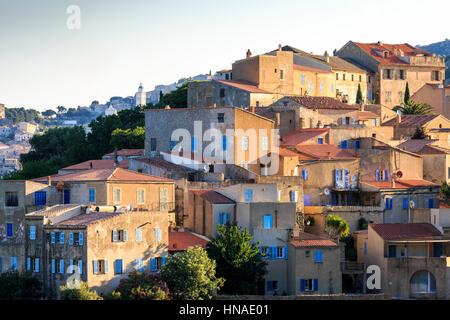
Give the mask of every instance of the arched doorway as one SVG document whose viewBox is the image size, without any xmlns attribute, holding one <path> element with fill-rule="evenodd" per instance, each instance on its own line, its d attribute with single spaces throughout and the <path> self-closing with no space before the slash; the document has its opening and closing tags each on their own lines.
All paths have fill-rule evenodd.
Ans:
<svg viewBox="0 0 450 320">
<path fill-rule="evenodd" d="M 424 294 L 435 293 L 436 291 L 436 281 L 434 275 L 430 272 L 426 270 L 422 270 L 414 273 L 410 280 L 410 292 L 412 295 L 419 294 Z"/>
</svg>

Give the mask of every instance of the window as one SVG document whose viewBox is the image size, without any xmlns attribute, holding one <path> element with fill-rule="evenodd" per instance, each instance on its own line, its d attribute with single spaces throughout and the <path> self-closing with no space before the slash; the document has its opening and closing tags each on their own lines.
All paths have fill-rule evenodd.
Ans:
<svg viewBox="0 0 450 320">
<path fill-rule="evenodd" d="M 291 190 L 290 193 L 290 201 L 293 202 L 297 202 L 298 200 L 298 191 L 294 190 Z"/>
<path fill-rule="evenodd" d="M 370 84 L 371 80 L 371 76 L 368 76 L 368 81 Z"/>
<path fill-rule="evenodd" d="M 127 240 L 127 230 L 112 230 L 112 242 L 126 242 Z"/>
<path fill-rule="evenodd" d="M 248 150 L 248 138 L 247 136 L 243 136 L 242 139 L 242 150 L 244 151 Z"/>
<path fill-rule="evenodd" d="M 267 289 L 268 293 L 270 291 L 274 291 L 278 290 L 278 281 L 267 281 Z"/>
<path fill-rule="evenodd" d="M 59 245 L 60 244 L 64 244 L 65 236 L 64 232 L 59 232 L 57 233 L 58 237 L 57 236 L 58 240 Z"/>
<path fill-rule="evenodd" d="M 150 151 L 156 151 L 157 145 L 157 139 L 155 138 L 151 138 L 150 141 Z"/>
<path fill-rule="evenodd" d="M 115 274 L 122 274 L 123 272 L 123 260 L 121 259 L 117 259 L 115 262 Z"/>
<path fill-rule="evenodd" d="M 377 119 L 375 119 L 377 118 L 373 119 L 373 126 L 377 126 Z"/>
<path fill-rule="evenodd" d="M 387 210 L 391 210 L 393 205 L 393 199 L 389 197 L 386 197 L 385 202 L 385 209 Z"/>
<path fill-rule="evenodd" d="M 264 215 L 263 218 L 263 228 L 265 229 L 269 229 L 273 228 L 273 216 L 271 215 Z"/>
<path fill-rule="evenodd" d="M 343 74 L 343 80 L 345 80 L 345 74 Z"/>
<path fill-rule="evenodd" d="M 305 257 L 309 257 L 310 256 L 310 252 L 311 251 L 307 250 L 305 252 Z"/>
<path fill-rule="evenodd" d="M 305 74 L 302 74 L 301 77 L 301 83 L 304 84 L 305 84 Z"/>
<path fill-rule="evenodd" d="M 390 91 L 386 91 L 385 93 L 386 97 L 385 98 L 385 102 L 391 102 L 392 100 L 391 92 Z"/>
<path fill-rule="evenodd" d="M 18 205 L 18 193 L 16 192 L 5 192 L 5 205 L 8 207 L 17 207 Z"/>
<path fill-rule="evenodd" d="M 219 225 L 224 225 L 222 224 L 230 223 L 230 214 L 229 212 L 223 213 L 225 212 L 219 212 L 218 220 Z"/>
<path fill-rule="evenodd" d="M 284 258 L 285 248 L 283 247 L 277 247 L 276 254 L 276 258 Z"/>
<path fill-rule="evenodd" d="M 155 242 L 161 242 L 161 229 L 159 228 L 154 228 L 155 240 Z"/>
<path fill-rule="evenodd" d="M 431 81 L 438 81 L 442 80 L 440 78 L 440 71 L 432 71 L 431 76 Z"/>
<path fill-rule="evenodd" d="M 367 242 L 364 242 L 364 255 L 367 255 Z"/>
<path fill-rule="evenodd" d="M 82 260 L 80 259 L 76 260 L 70 259 L 69 262 L 69 274 L 73 274 L 77 271 L 78 274 L 82 274 Z"/>
<path fill-rule="evenodd" d="M 220 98 L 224 98 L 225 96 L 225 90 L 226 89 L 222 88 L 220 90 Z"/>
<path fill-rule="evenodd" d="M 339 80 L 339 75 L 340 74 L 336 73 L 336 80 Z"/>
<path fill-rule="evenodd" d="M 95 188 L 89 188 L 89 202 L 91 203 L 95 203 L 96 199 L 96 194 L 95 196 L 96 190 Z"/>
<path fill-rule="evenodd" d="M 304 181 L 307 181 L 308 179 L 308 171 L 309 170 L 305 169 L 301 171 L 302 173 L 302 177 Z"/>
<path fill-rule="evenodd" d="M 12 238 L 13 236 L 13 224 L 11 223 L 6 223 L 7 231 L 7 236 L 8 238 Z"/>
<path fill-rule="evenodd" d="M 357 140 L 355 142 L 355 149 L 360 149 L 360 142 L 361 141 Z"/>
<path fill-rule="evenodd" d="M 317 263 L 321 263 L 323 262 L 322 255 L 322 251 L 320 250 L 318 250 L 314 252 L 314 262 Z"/>
<path fill-rule="evenodd" d="M 404 210 L 408 209 L 408 198 L 404 197 L 406 198 L 403 198 L 403 208 Z"/>
<path fill-rule="evenodd" d="M 36 191 L 35 194 L 35 204 L 36 206 L 45 205 L 46 203 L 46 192 L 44 191 Z"/>
<path fill-rule="evenodd" d="M 310 94 L 313 90 L 313 83 L 311 82 L 310 81 L 309 86 Z"/>
<path fill-rule="evenodd" d="M 143 189 L 138 189 L 137 192 L 137 203 L 139 204 L 143 204 L 145 201 L 145 190 Z"/>
<path fill-rule="evenodd" d="M 83 233 L 81 232 L 74 232 L 76 233 L 71 232 L 70 234 L 69 232 L 69 245 L 83 245 Z M 52 241 L 53 239 L 53 234 L 52 236 Z"/>
<path fill-rule="evenodd" d="M 262 137 L 262 150 L 264 151 L 268 151 L 268 137 Z"/>
<path fill-rule="evenodd" d="M 121 202 L 121 189 L 117 188 L 113 188 L 113 202 L 116 203 Z"/>
<path fill-rule="evenodd" d="M 393 77 L 392 78 L 393 74 L 393 70 L 391 69 L 383 69 L 383 79 L 392 79 Z"/>
<path fill-rule="evenodd" d="M 11 269 L 12 271 L 16 271 L 17 269 L 17 257 L 11 257 Z"/>
<path fill-rule="evenodd" d="M 320 92 L 323 93 L 324 91 L 324 85 L 322 81 L 320 84 Z"/>
<path fill-rule="evenodd" d="M 323 138 L 318 138 L 318 144 L 323 144 Z"/>
<path fill-rule="evenodd" d="M 159 257 L 155 258 L 155 268 L 158 272 L 160 270 L 163 264 L 163 259 L 162 257 Z"/>
<path fill-rule="evenodd" d="M 316 278 L 314 279 L 300 279 L 300 290 L 301 292 L 310 291 L 318 291 L 318 279 Z"/>
<path fill-rule="evenodd" d="M 245 202 L 252 202 L 253 200 L 253 190 L 251 189 L 246 189 L 245 192 Z"/>
<path fill-rule="evenodd" d="M 405 71 L 403 70 L 398 70 L 399 72 L 399 79 L 404 80 L 405 80 Z"/>
<path fill-rule="evenodd" d="M 282 69 L 280 69 L 280 80 L 284 80 L 284 70 Z"/>
<path fill-rule="evenodd" d="M 362 76 L 360 74 L 359 76 L 359 82 L 363 81 L 362 80 Z"/>
<path fill-rule="evenodd" d="M 224 123 L 224 113 L 218 113 L 218 122 L 220 123 Z"/>
<path fill-rule="evenodd" d="M 56 269 L 58 274 L 63 274 L 65 273 L 64 264 L 65 266 L 64 259 L 56 259 L 58 260 L 52 259 L 52 273 L 56 273 L 55 272 L 54 270 Z M 54 260 L 55 262 L 53 262 Z M 55 265 L 55 267 L 53 266 Z M 56 263 L 56 266 L 55 264 Z"/>
<path fill-rule="evenodd" d="M 108 272 L 108 260 L 93 260 L 93 273 L 96 274 L 107 274 Z"/>
<path fill-rule="evenodd" d="M 70 204 L 70 189 L 64 189 L 63 194 L 64 198 L 63 201 L 64 199 L 64 204 Z"/>
<path fill-rule="evenodd" d="M 142 230 L 141 228 L 137 228 L 136 231 L 136 236 L 135 234 L 136 242 L 141 242 L 142 240 Z"/>
<path fill-rule="evenodd" d="M 222 136 L 222 150 L 225 151 L 227 150 L 227 136 Z"/>
<path fill-rule="evenodd" d="M 36 226 L 30 226 L 30 240 L 36 240 Z"/>
<path fill-rule="evenodd" d="M 341 149 L 347 149 L 347 140 L 342 140 L 341 143 Z"/>
<path fill-rule="evenodd" d="M 351 77 L 351 81 L 354 81 L 354 75 L 352 73 Z"/>
<path fill-rule="evenodd" d="M 260 247 L 260 252 L 263 257 L 267 257 L 269 253 L 269 247 Z"/>
</svg>

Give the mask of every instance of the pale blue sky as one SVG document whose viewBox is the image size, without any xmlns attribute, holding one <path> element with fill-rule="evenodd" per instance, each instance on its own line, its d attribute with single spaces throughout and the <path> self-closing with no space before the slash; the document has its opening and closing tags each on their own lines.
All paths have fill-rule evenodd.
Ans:
<svg viewBox="0 0 450 320">
<path fill-rule="evenodd" d="M 31 107 L 43 110 L 61 105 L 68 107 L 87 105 L 94 99 L 103 103 L 113 95 L 125 96 L 134 94 L 141 81 L 147 91 L 153 89 L 155 85 L 172 83 L 180 78 L 231 67 L 233 62 L 244 57 L 248 48 L 256 55 L 274 49 L 280 44 L 293 46 L 309 52 L 321 53 L 342 47 L 347 41 L 399 43 L 407 42 L 413 45 L 426 44 L 450 38 L 448 15 L 450 11 L 450 0 L 437 0 L 428 2 L 395 0 L 362 1 L 348 0 L 271 0 L 185 0 L 158 1 L 144 0 L 80 0 L 76 1 L 54 0 L 0 0 L 0 102 L 9 107 Z M 81 7 L 81 30 L 66 29 L 66 9 L 71 3 Z"/>
</svg>

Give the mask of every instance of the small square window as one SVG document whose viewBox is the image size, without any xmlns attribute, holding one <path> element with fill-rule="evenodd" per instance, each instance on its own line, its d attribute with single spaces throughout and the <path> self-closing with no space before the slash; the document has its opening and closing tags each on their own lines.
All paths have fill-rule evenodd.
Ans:
<svg viewBox="0 0 450 320">
<path fill-rule="evenodd" d="M 224 113 L 218 113 L 218 122 L 220 123 L 224 123 Z"/>
</svg>

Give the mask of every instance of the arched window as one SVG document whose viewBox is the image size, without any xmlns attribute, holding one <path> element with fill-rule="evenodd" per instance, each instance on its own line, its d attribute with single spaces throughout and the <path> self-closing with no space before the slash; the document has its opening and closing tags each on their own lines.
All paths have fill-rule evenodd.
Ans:
<svg viewBox="0 0 450 320">
<path fill-rule="evenodd" d="M 436 292 L 436 282 L 435 278 L 432 273 L 429 272 L 425 270 L 421 270 L 413 274 L 410 281 L 411 287 L 411 293 L 432 293 Z"/>
</svg>

